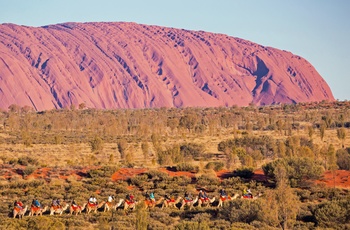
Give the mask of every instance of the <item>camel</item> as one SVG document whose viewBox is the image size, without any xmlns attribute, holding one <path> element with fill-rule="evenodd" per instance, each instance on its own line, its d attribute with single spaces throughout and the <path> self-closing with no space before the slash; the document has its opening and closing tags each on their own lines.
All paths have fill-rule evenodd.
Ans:
<svg viewBox="0 0 350 230">
<path fill-rule="evenodd" d="M 30 209 L 30 211 L 28 215 L 29 216 L 34 216 L 34 213 L 37 217 L 38 215 L 42 216 L 42 215 L 48 208 L 48 206 L 43 207 L 45 208 L 37 207 L 32 205 Z"/>
<path fill-rule="evenodd" d="M 242 199 L 254 200 L 257 199 L 262 196 L 262 193 L 260 193 L 256 196 L 250 195 L 242 195 L 241 198 Z"/>
<path fill-rule="evenodd" d="M 150 209 L 155 207 L 163 202 L 164 198 L 165 197 L 160 197 L 158 201 L 154 201 L 147 199 L 144 201 L 147 208 L 148 207 Z"/>
<path fill-rule="evenodd" d="M 224 202 L 227 200 L 228 201 L 236 199 L 239 197 L 239 194 L 235 194 L 233 197 L 229 196 L 225 197 L 220 196 L 219 201 L 219 203 L 217 207 L 222 207 Z"/>
<path fill-rule="evenodd" d="M 109 202 L 105 202 L 104 207 L 104 212 L 111 210 L 109 209 L 113 209 L 115 210 L 122 204 L 124 200 L 123 199 L 119 199 L 119 201 L 117 204 L 115 201 Z M 112 204 L 115 203 L 114 205 Z"/>
<path fill-rule="evenodd" d="M 136 206 L 138 202 L 137 201 L 131 202 L 130 202 L 126 200 L 124 202 L 124 211 L 129 210 L 127 209 L 134 210 L 135 210 Z"/>
<path fill-rule="evenodd" d="M 16 218 L 17 214 L 19 219 L 23 218 L 23 217 L 25 214 L 28 208 L 27 204 L 25 207 L 26 208 L 21 209 L 17 207 L 14 207 L 13 212 L 13 218 Z"/>
<path fill-rule="evenodd" d="M 75 205 L 77 206 L 73 205 L 70 205 L 70 213 L 68 214 L 73 215 L 71 214 L 75 213 L 75 215 L 81 214 L 81 213 L 85 208 L 87 204 L 86 202 L 85 204 L 82 205 L 84 206 Z"/>
<path fill-rule="evenodd" d="M 86 206 L 86 213 L 88 214 L 93 211 L 96 213 L 97 213 L 97 210 L 102 207 L 105 203 L 104 201 L 99 204 L 95 204 L 88 202 Z"/>
<path fill-rule="evenodd" d="M 201 199 L 203 198 L 198 199 L 198 207 L 201 207 L 202 205 L 202 204 L 206 206 L 207 207 L 215 201 L 215 197 L 211 198 L 213 199 L 208 198 L 206 199 Z"/>
<path fill-rule="evenodd" d="M 197 197 L 193 200 L 188 201 L 184 199 L 182 199 L 182 204 L 180 208 L 181 209 L 182 209 L 186 206 L 190 207 L 189 208 L 190 211 L 192 209 L 194 204 L 198 201 L 198 196 L 195 196 Z"/>
<path fill-rule="evenodd" d="M 69 208 L 69 204 L 67 203 L 64 204 L 66 205 L 57 206 L 53 206 L 53 204 L 50 208 L 50 215 L 58 214 L 60 215 Z"/>
<path fill-rule="evenodd" d="M 181 200 L 183 198 L 179 196 L 176 200 L 174 199 L 170 199 L 168 200 L 164 199 L 162 204 L 161 209 L 165 207 L 174 207 L 175 209 L 177 202 L 178 204 Z"/>
</svg>

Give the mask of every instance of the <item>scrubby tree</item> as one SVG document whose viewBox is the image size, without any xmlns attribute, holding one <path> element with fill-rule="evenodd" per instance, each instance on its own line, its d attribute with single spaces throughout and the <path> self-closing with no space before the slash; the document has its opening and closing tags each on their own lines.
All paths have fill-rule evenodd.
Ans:
<svg viewBox="0 0 350 230">
<path fill-rule="evenodd" d="M 322 142 L 323 141 L 325 133 L 326 125 L 322 122 L 319 128 L 320 132 L 320 136 Z"/>
<path fill-rule="evenodd" d="M 346 136 L 346 131 L 344 127 L 337 129 L 337 135 L 338 139 L 342 142 L 342 148 L 344 148 L 344 143 Z"/>
<path fill-rule="evenodd" d="M 91 149 L 91 151 L 94 152 L 102 151 L 104 146 L 103 141 L 100 137 L 96 136 L 89 142 Z"/>
<path fill-rule="evenodd" d="M 337 201 L 330 201 L 325 203 L 318 205 L 314 212 L 314 215 L 317 222 L 318 226 L 331 228 L 342 229 L 342 227 L 345 227 L 346 222 L 350 220 L 348 218 L 347 216 L 350 210 L 347 210 L 341 203 L 343 202 Z"/>
<path fill-rule="evenodd" d="M 350 170 L 350 154 L 344 149 L 340 149 L 336 151 L 337 160 L 337 164 L 339 168 L 339 169 L 346 170 Z"/>
<path fill-rule="evenodd" d="M 118 150 L 120 154 L 121 159 L 125 159 L 127 152 L 128 143 L 127 142 L 125 139 L 120 139 L 117 143 Z"/>
</svg>

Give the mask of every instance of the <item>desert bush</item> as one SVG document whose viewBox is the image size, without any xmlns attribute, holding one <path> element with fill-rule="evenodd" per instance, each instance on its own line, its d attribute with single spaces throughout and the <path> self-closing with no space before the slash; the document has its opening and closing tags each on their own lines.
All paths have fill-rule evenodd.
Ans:
<svg viewBox="0 0 350 230">
<path fill-rule="evenodd" d="M 92 169 L 87 172 L 87 173 L 90 178 L 105 177 L 111 177 L 113 173 L 115 173 L 118 169 L 118 167 L 114 166 L 103 166 L 101 167 L 96 169 Z"/>
<path fill-rule="evenodd" d="M 210 230 L 210 228 L 207 222 L 201 223 L 189 221 L 183 221 L 175 226 L 175 230 L 199 230 L 197 229 L 204 230 Z"/>
<path fill-rule="evenodd" d="M 180 146 L 180 151 L 186 159 L 187 158 L 197 158 L 203 154 L 204 150 L 204 146 L 200 144 L 192 143 L 187 143 Z"/>
<path fill-rule="evenodd" d="M 255 220 L 258 220 L 258 214 L 262 207 L 261 207 L 259 202 L 250 202 L 246 200 L 237 199 L 229 203 L 229 205 L 224 206 L 222 212 L 218 213 L 219 217 L 224 219 L 227 218 L 232 223 L 237 222 L 250 223 Z"/>
<path fill-rule="evenodd" d="M 144 174 L 147 175 L 149 179 L 156 180 L 167 180 L 169 179 L 169 175 L 167 173 L 159 171 L 160 170 L 151 170 Z"/>
<path fill-rule="evenodd" d="M 91 150 L 91 152 L 98 152 L 103 150 L 104 145 L 103 141 L 100 137 L 96 136 L 95 135 L 94 139 L 89 142 Z"/>
<path fill-rule="evenodd" d="M 350 170 L 350 154 L 344 149 L 338 149 L 336 153 L 337 160 L 337 164 L 339 168 L 339 169 L 346 170 Z"/>
<path fill-rule="evenodd" d="M 317 206 L 317 207 L 314 211 L 314 215 L 317 222 L 317 225 L 321 227 L 330 227 L 338 229 L 342 229 L 343 226 L 350 220 L 349 217 L 349 204 L 347 207 L 340 201 L 331 201 L 324 203 Z"/>
<path fill-rule="evenodd" d="M 217 172 L 218 171 L 222 170 L 224 167 L 225 166 L 223 162 L 219 161 L 214 161 L 216 162 L 209 162 L 205 165 L 205 169 L 211 169 Z"/>
<path fill-rule="evenodd" d="M 33 173 L 37 168 L 37 167 L 30 165 L 26 166 L 23 170 L 23 175 L 26 176 L 27 176 Z"/>
<path fill-rule="evenodd" d="M 216 186 L 220 184 L 220 183 L 219 179 L 215 176 L 208 175 L 204 174 L 206 175 L 202 175 L 197 178 L 197 184 L 200 186 L 214 186 L 214 185 Z"/>
<path fill-rule="evenodd" d="M 18 164 L 25 166 L 32 165 L 38 165 L 38 160 L 34 158 L 27 156 L 23 157 L 18 158 L 18 161 L 17 159 Z"/>
<path fill-rule="evenodd" d="M 148 182 L 148 175 L 146 174 L 142 175 L 138 175 L 132 178 L 130 178 L 130 183 L 133 185 L 141 187 L 146 183 Z"/>
<path fill-rule="evenodd" d="M 254 169 L 252 168 L 243 167 L 243 168 L 236 169 L 234 172 L 234 175 L 242 178 L 247 178 L 245 179 L 251 178 L 254 174 Z"/>
<path fill-rule="evenodd" d="M 296 187 L 301 185 L 303 181 L 310 179 L 318 179 L 324 170 L 320 163 L 316 162 L 309 158 L 303 157 L 300 158 L 296 157 L 292 157 L 290 158 L 278 159 L 278 160 L 268 163 L 262 166 L 265 175 L 275 180 L 277 175 L 275 170 L 278 165 L 283 166 L 286 170 L 288 180 L 289 179 L 291 186 Z"/>
<path fill-rule="evenodd" d="M 30 218 L 27 223 L 27 228 L 30 229 L 50 230 L 60 230 L 60 229 L 64 230 L 66 229 L 64 223 L 62 222 L 58 219 L 52 218 L 45 216 L 40 217 L 42 218 Z"/>
<path fill-rule="evenodd" d="M 178 164 L 175 168 L 176 168 L 176 171 L 184 171 L 197 173 L 199 170 L 199 166 L 195 166 L 189 163 L 184 163 L 186 162 Z"/>
</svg>

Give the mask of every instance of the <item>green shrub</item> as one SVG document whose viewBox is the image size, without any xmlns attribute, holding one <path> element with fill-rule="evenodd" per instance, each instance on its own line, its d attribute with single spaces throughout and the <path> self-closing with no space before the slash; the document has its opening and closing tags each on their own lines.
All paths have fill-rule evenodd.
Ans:
<svg viewBox="0 0 350 230">
<path fill-rule="evenodd" d="M 32 174 L 37 168 L 37 167 L 30 165 L 28 166 L 26 166 L 23 170 L 23 175 L 26 176 Z"/>
<path fill-rule="evenodd" d="M 214 161 L 216 162 L 208 162 L 205 166 L 206 169 L 211 169 L 217 172 L 218 171 L 222 170 L 224 168 L 225 164 L 223 162 L 219 161 Z"/>
<path fill-rule="evenodd" d="M 318 205 L 314 212 L 314 215 L 318 225 L 321 227 L 330 227 L 339 228 L 343 225 L 349 221 L 349 214 L 348 214 L 350 210 L 347 210 L 346 206 L 344 207 L 340 201 L 333 201 L 329 202 Z"/>
<path fill-rule="evenodd" d="M 234 175 L 239 177 L 248 179 L 252 177 L 254 174 L 254 169 L 252 168 L 243 167 L 243 168 L 238 169 L 234 171 Z"/>
<path fill-rule="evenodd" d="M 182 164 L 178 164 L 176 167 L 176 171 L 184 171 L 197 173 L 199 171 L 199 167 L 197 166 L 195 166 L 189 163 L 180 163 Z"/>
<path fill-rule="evenodd" d="M 27 156 L 23 157 L 18 158 L 18 161 L 17 159 L 18 164 L 25 166 L 32 165 L 38 165 L 38 160 L 34 158 Z"/>
<path fill-rule="evenodd" d="M 91 149 L 92 152 L 98 152 L 103 150 L 104 145 L 103 141 L 100 137 L 96 136 L 97 137 L 93 137 L 95 138 L 89 142 Z"/>
<path fill-rule="evenodd" d="M 204 150 L 204 146 L 200 144 L 191 143 L 187 143 L 180 146 L 180 151 L 186 159 L 187 158 L 197 158 L 203 154 Z"/>
</svg>

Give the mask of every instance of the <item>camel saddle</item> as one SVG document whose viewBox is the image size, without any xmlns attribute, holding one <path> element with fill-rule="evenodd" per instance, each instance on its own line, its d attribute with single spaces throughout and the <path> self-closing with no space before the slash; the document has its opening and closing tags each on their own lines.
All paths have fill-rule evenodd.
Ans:
<svg viewBox="0 0 350 230">
<path fill-rule="evenodd" d="M 79 205 L 71 205 L 72 209 L 75 211 L 76 211 L 81 208 Z"/>
<path fill-rule="evenodd" d="M 173 198 L 168 200 L 167 199 L 167 203 L 174 203 L 175 201 L 175 199 Z"/>
<path fill-rule="evenodd" d="M 14 206 L 14 210 L 17 212 L 19 212 L 24 208 L 21 208 L 17 206 L 15 208 Z"/>
<path fill-rule="evenodd" d="M 57 210 L 61 208 L 61 206 L 59 205 L 52 205 L 51 207 L 55 210 Z"/>
<path fill-rule="evenodd" d="M 32 205 L 31 204 L 31 209 L 36 212 L 37 211 L 38 211 L 42 208 Z"/>
<path fill-rule="evenodd" d="M 253 195 L 249 194 L 245 194 L 244 193 L 243 198 L 248 199 L 252 199 L 253 197 Z"/>
<path fill-rule="evenodd" d="M 88 202 L 88 204 L 90 207 L 94 207 L 97 206 L 97 203 L 92 203 Z"/>
<path fill-rule="evenodd" d="M 127 200 L 125 201 L 128 205 L 133 204 L 134 204 L 134 201 Z"/>
</svg>

